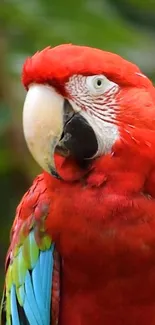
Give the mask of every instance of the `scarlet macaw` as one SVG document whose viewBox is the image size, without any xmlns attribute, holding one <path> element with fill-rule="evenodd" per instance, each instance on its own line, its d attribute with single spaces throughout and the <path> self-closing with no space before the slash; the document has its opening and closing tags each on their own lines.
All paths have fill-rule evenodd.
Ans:
<svg viewBox="0 0 155 325">
<path fill-rule="evenodd" d="M 23 124 L 25 139 L 32 154 L 44 171 L 36 178 L 18 206 L 11 234 L 11 242 L 6 261 L 6 277 L 1 312 L 1 325 L 8 325 L 115 325 L 155 325 L 155 145 L 155 92 L 152 83 L 136 66 L 117 55 L 93 48 L 71 45 L 62 45 L 54 48 L 49 47 L 27 59 L 23 67 L 22 80 L 27 92 L 23 113 Z"/>
</svg>

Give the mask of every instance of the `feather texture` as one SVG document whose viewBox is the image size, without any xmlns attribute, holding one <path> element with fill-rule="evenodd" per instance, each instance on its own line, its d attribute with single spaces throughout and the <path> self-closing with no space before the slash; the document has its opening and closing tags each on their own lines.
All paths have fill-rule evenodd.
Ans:
<svg viewBox="0 0 155 325">
<path fill-rule="evenodd" d="M 15 220 L 12 231 L 12 242 L 8 253 L 5 286 L 2 302 L 1 311 L 1 319 L 0 324 L 5 325 L 50 325 L 52 316 L 51 314 L 54 261 L 54 244 L 51 238 L 46 234 L 44 222 L 48 212 L 48 208 L 46 188 L 44 186 L 44 182 L 39 182 L 42 178 L 38 177 L 31 188 L 27 193 L 17 210 L 17 214 Z"/>
</svg>

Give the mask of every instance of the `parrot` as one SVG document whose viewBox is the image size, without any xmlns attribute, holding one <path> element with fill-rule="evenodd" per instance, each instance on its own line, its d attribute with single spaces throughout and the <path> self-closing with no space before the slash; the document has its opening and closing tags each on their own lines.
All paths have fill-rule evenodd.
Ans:
<svg viewBox="0 0 155 325">
<path fill-rule="evenodd" d="M 155 91 L 153 83 L 140 69 L 137 65 L 116 54 L 88 46 L 68 44 L 62 44 L 54 47 L 49 46 L 27 58 L 22 67 L 22 83 L 26 90 L 26 95 L 23 107 L 23 131 L 28 148 L 33 157 L 41 168 L 42 172 L 37 176 L 17 207 L 11 233 L 10 246 L 6 257 L 4 289 L 2 298 L 0 320 L 0 325 L 131 325 L 155 325 Z"/>
</svg>

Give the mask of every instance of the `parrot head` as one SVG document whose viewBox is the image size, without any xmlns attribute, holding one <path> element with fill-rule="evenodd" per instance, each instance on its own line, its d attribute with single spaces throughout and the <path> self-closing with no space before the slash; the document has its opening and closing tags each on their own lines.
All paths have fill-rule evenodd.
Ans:
<svg viewBox="0 0 155 325">
<path fill-rule="evenodd" d="M 43 169 L 53 175 L 59 177 L 55 164 L 55 153 L 67 159 L 70 157 L 76 161 L 83 168 L 93 160 L 99 157 L 113 152 L 116 144 L 135 144 L 139 141 L 144 141 L 145 144 L 149 143 L 148 132 L 152 132 L 155 127 L 155 115 L 154 104 L 155 98 L 153 85 L 147 77 L 143 75 L 137 66 L 127 61 L 118 55 L 93 48 L 68 44 L 64 44 L 53 48 L 48 47 L 27 59 L 23 67 L 22 78 L 23 83 L 27 91 L 23 112 L 23 121 L 24 133 L 29 149 L 36 160 Z"/>
</svg>

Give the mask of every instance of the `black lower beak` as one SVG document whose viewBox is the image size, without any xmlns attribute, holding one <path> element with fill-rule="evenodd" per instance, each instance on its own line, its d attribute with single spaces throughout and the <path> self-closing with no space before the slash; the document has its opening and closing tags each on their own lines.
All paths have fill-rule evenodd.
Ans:
<svg viewBox="0 0 155 325">
<path fill-rule="evenodd" d="M 56 148 L 56 152 L 65 157 L 72 156 L 76 161 L 85 166 L 85 163 L 84 163 L 87 159 L 91 159 L 96 153 L 98 149 L 98 144 L 95 133 L 93 129 L 85 118 L 79 113 L 75 113 L 72 108 L 72 107 L 68 101 L 65 101 L 64 110 L 64 127 L 62 136 L 60 141 Z"/>
</svg>

